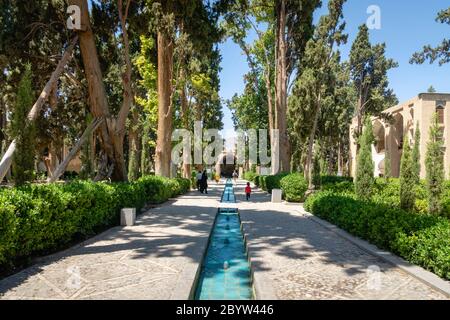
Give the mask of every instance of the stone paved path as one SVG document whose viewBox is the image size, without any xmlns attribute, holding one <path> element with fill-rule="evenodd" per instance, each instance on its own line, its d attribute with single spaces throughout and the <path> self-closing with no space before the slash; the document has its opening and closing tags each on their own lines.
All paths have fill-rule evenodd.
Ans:
<svg viewBox="0 0 450 320">
<path fill-rule="evenodd" d="M 256 192 L 250 202 L 246 203 L 243 191 L 244 185 L 239 185 L 236 190 L 241 216 L 248 238 L 248 245 L 253 257 L 253 267 L 263 280 L 263 287 L 267 288 L 277 299 L 444 299 L 444 295 L 390 264 L 362 250 L 351 242 L 311 220 L 301 213 L 299 205 L 270 203 L 270 198 L 266 193 Z"/>
<path fill-rule="evenodd" d="M 224 185 L 214 188 L 209 197 L 193 193 L 169 202 L 142 215 L 134 227 L 114 228 L 82 245 L 45 259 L 40 263 L 0 282 L 0 298 L 5 299 L 187 299 L 189 295 L 204 252 Z M 246 202 L 243 192 L 244 185 L 240 183 L 236 189 L 238 203 L 232 205 L 239 207 L 253 261 L 252 266 L 260 282 L 256 285 L 267 289 L 262 296 L 277 299 L 444 299 L 445 296 L 397 268 L 360 249 L 352 243 L 302 215 L 299 205 L 272 204 L 268 195 L 261 192 L 255 192 L 250 202 Z M 369 273 L 374 267 L 380 269 L 380 273 Z"/>
<path fill-rule="evenodd" d="M 93 239 L 87 244 L 70 249 L 47 259 L 43 262 L 0 282 L 0 298 L 5 299 L 179 299 L 188 299 L 194 279 L 205 249 L 223 188 L 214 187 L 208 198 L 195 192 L 171 201 L 140 216 L 135 227 L 115 228 Z"/>
</svg>

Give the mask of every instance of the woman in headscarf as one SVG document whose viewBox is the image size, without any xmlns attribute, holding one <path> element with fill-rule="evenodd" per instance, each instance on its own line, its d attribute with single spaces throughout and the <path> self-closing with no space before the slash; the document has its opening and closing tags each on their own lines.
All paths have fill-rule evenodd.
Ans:
<svg viewBox="0 0 450 320">
<path fill-rule="evenodd" d="M 201 193 L 205 193 L 208 194 L 208 178 L 207 171 L 205 170 L 202 175 L 201 182 L 201 187 L 200 189 Z"/>
</svg>

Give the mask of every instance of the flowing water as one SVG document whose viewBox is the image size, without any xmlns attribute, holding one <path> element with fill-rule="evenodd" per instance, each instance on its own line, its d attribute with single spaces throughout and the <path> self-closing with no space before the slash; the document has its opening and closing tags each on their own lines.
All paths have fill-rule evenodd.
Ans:
<svg viewBox="0 0 450 320">
<path fill-rule="evenodd" d="M 251 268 L 249 263 L 244 239 L 241 227 L 241 220 L 237 209 L 221 208 L 217 215 L 213 231 L 210 237 L 208 248 L 202 264 L 202 268 L 196 289 L 195 300 L 249 300 L 253 299 L 253 290 L 251 272 Z M 230 179 L 226 184 L 222 199 L 222 203 L 235 203 L 235 198 L 233 187 Z"/>
</svg>

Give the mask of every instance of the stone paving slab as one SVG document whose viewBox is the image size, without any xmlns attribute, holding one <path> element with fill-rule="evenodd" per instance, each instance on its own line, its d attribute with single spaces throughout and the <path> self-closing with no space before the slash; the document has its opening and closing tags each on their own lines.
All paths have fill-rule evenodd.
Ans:
<svg viewBox="0 0 450 320">
<path fill-rule="evenodd" d="M 244 184 L 239 182 L 235 191 L 242 220 L 247 239 L 252 266 L 254 272 L 257 295 L 260 299 L 278 299 L 295 300 L 336 299 L 340 300 L 383 299 L 393 300 L 400 299 L 416 300 L 429 299 L 446 299 L 446 296 L 397 267 L 361 249 L 351 242 L 310 219 L 296 208 L 300 205 L 271 203 L 269 194 L 255 190 L 249 202 L 245 201 Z"/>
<path fill-rule="evenodd" d="M 138 300 L 165 299 L 188 299 L 208 241 L 224 185 L 213 185 L 210 194 L 206 196 L 193 192 L 155 208 L 138 217 L 136 225 L 131 227 L 116 227 L 80 245 L 63 252 L 47 257 L 37 264 L 15 275 L 0 281 L 0 299 L 55 300 L 126 299 Z"/>
</svg>

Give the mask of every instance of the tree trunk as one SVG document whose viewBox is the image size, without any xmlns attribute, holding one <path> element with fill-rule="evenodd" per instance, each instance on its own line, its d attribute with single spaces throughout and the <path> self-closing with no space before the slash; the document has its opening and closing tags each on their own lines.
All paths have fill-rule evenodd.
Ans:
<svg viewBox="0 0 450 320">
<path fill-rule="evenodd" d="M 92 132 L 96 130 L 104 121 L 104 119 L 95 119 L 88 127 L 85 131 L 80 139 L 75 145 L 69 153 L 64 160 L 53 173 L 51 177 L 47 181 L 48 183 L 52 183 L 57 181 L 64 173 L 67 167 L 80 150 L 84 143 L 86 143 L 91 136 Z"/>
<path fill-rule="evenodd" d="M 90 21 L 87 0 L 70 0 L 69 4 L 78 6 L 81 10 L 81 22 L 82 28 L 78 32 L 80 39 L 80 45 L 88 86 L 91 111 L 92 115 L 96 118 L 105 118 L 106 120 L 99 128 L 100 133 L 99 138 L 100 145 L 104 153 L 103 165 L 105 168 L 100 171 L 111 173 L 111 177 L 112 181 L 128 181 L 123 150 L 123 145 L 125 134 L 125 128 L 126 122 L 133 98 L 131 90 L 131 64 L 129 56 L 129 48 L 127 31 L 125 23 L 128 13 L 129 1 L 127 1 L 127 9 L 124 17 L 122 12 L 123 8 L 122 1 L 119 1 L 119 15 L 121 20 L 124 43 L 124 50 L 126 65 L 126 71 L 122 78 L 124 86 L 124 97 L 123 104 L 117 119 L 111 116 L 104 86 L 94 35 L 90 25 Z M 101 174 L 95 179 L 99 180 L 109 177 L 102 177 Z"/>
<path fill-rule="evenodd" d="M 113 141 L 111 138 L 114 132 L 111 127 L 114 123 L 109 119 L 111 118 L 101 71 L 94 35 L 90 25 L 90 21 L 87 0 L 70 0 L 69 5 L 77 5 L 81 10 L 81 20 L 82 28 L 78 32 L 80 39 L 80 45 L 86 78 L 88 83 L 89 100 L 91 114 L 96 118 L 103 118 L 108 119 L 99 127 L 99 139 L 100 145 L 106 156 L 103 160 L 103 165 L 109 168 L 113 168 L 114 175 L 110 178 L 115 181 L 126 180 L 120 173 L 120 163 L 116 169 Z M 108 178 L 99 176 L 95 179 L 102 180 Z M 104 168 L 103 173 L 110 169 Z"/>
<path fill-rule="evenodd" d="M 277 129 L 279 129 L 280 141 L 280 150 L 279 154 L 280 160 L 280 167 L 278 172 L 290 172 L 290 154 L 291 148 L 287 130 L 287 85 L 288 81 L 287 72 L 287 52 L 286 29 L 287 18 L 286 5 L 286 0 L 279 0 L 277 3 L 277 44 L 276 49 L 277 57 L 276 62 L 277 66 L 276 71 L 276 119 Z"/>
<path fill-rule="evenodd" d="M 50 92 L 51 92 L 54 85 L 58 80 L 64 70 L 64 66 L 65 67 L 72 57 L 72 53 L 78 39 L 79 38 L 75 37 L 70 44 L 66 50 L 64 54 L 57 67 L 53 73 L 50 79 L 47 83 L 28 115 L 28 120 L 33 123 L 38 117 L 43 106 L 49 97 Z M 13 156 L 16 149 L 16 144 L 14 140 L 10 145 L 2 159 L 0 163 L 0 183 L 4 179 L 10 168 L 13 160 Z"/>
<path fill-rule="evenodd" d="M 173 59 L 174 47 L 172 39 L 162 31 L 159 31 L 157 36 L 158 48 L 158 118 L 157 141 L 155 160 L 155 167 L 156 175 L 167 177 L 170 177 L 171 169 L 172 129 L 173 125 L 172 105 L 171 101 L 172 97 Z"/>
</svg>

